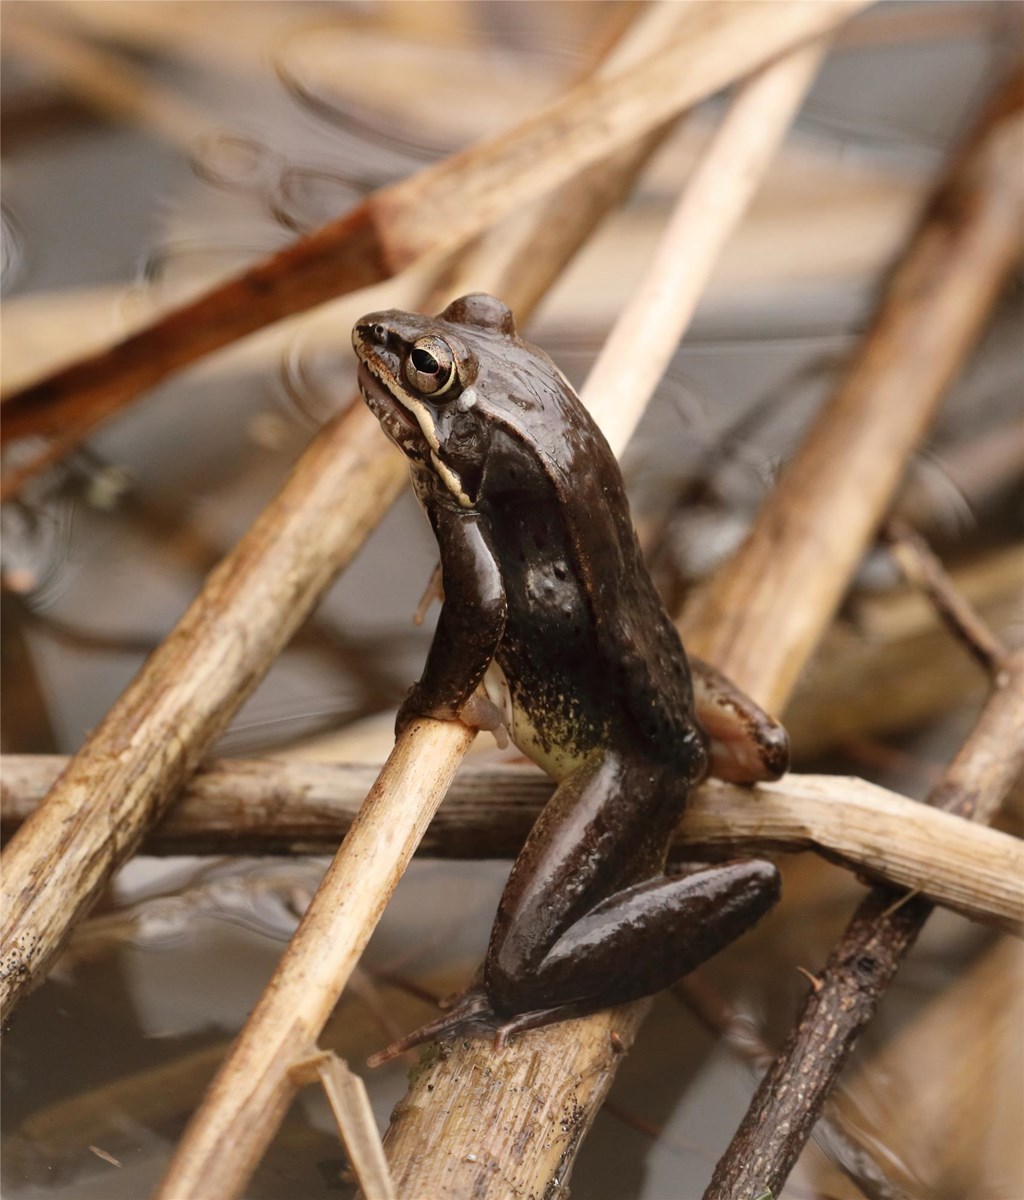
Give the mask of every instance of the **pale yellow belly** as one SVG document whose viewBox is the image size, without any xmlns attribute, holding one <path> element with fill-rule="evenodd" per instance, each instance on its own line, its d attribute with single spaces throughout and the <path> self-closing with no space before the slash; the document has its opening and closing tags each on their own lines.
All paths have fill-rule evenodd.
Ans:
<svg viewBox="0 0 1024 1200">
<path fill-rule="evenodd" d="M 509 684 L 503 671 L 497 662 L 492 662 L 484 677 L 483 683 L 487 696 L 498 709 L 509 737 L 519 750 L 555 779 L 560 780 L 574 771 L 583 763 L 585 757 L 562 748 L 556 738 L 550 749 L 546 748 L 542 740 L 528 714 L 519 706 L 515 704 Z M 567 729 L 565 743 L 569 743 L 571 739 Z"/>
</svg>

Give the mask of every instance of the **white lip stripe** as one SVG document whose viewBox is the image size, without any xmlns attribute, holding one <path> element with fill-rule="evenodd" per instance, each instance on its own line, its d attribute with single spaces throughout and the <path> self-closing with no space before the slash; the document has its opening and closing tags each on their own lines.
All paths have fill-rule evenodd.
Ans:
<svg viewBox="0 0 1024 1200">
<path fill-rule="evenodd" d="M 431 452 L 431 459 L 438 473 L 451 493 L 455 496 L 461 506 L 468 508 L 472 506 L 471 500 L 462 489 L 461 478 L 441 460 L 436 453 Z"/>
<path fill-rule="evenodd" d="M 445 485 L 462 507 L 471 508 L 473 503 L 463 489 L 460 477 L 439 458 L 440 443 L 429 411 L 421 402 L 408 392 L 390 375 L 384 376 L 368 356 L 363 360 L 368 369 L 382 387 L 412 414 L 431 450 L 431 461 Z"/>
</svg>

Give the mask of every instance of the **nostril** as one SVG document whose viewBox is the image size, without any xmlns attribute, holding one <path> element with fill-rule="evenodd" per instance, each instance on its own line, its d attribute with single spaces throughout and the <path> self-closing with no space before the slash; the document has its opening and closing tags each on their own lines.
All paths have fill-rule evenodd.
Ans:
<svg viewBox="0 0 1024 1200">
<path fill-rule="evenodd" d="M 386 344 L 388 337 L 388 330 L 386 326 L 382 324 L 375 324 L 371 326 L 371 332 L 375 341 L 382 345 Z"/>
</svg>

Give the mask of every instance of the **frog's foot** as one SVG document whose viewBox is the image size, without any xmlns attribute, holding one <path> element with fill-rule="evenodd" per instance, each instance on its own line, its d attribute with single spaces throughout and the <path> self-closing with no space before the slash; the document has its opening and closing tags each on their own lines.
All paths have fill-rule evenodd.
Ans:
<svg viewBox="0 0 1024 1200">
<path fill-rule="evenodd" d="M 367 1065 L 372 1068 L 387 1063 L 408 1050 L 426 1042 L 478 1026 L 486 1030 L 495 1028 L 495 1017 L 485 991 L 481 988 L 471 988 L 459 998 L 455 998 L 452 1007 L 441 1016 L 406 1035 L 368 1058 Z"/>
<path fill-rule="evenodd" d="M 718 779 L 739 783 L 753 783 L 780 778 L 789 768 L 789 746 L 786 730 L 717 669 L 697 658 L 690 656 L 696 714 L 699 722 L 709 737 L 711 754 L 710 775 Z"/>
</svg>

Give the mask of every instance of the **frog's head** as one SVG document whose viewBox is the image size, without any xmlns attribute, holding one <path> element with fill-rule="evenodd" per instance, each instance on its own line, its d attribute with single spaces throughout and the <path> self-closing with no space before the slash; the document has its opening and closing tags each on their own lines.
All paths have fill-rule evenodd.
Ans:
<svg viewBox="0 0 1024 1200">
<path fill-rule="evenodd" d="M 495 375 L 502 375 L 518 341 L 511 311 L 502 302 L 486 294 L 470 294 L 455 301 L 436 317 L 391 310 L 369 314 L 354 325 L 353 345 L 360 362 L 359 383 L 364 398 L 386 433 L 410 459 L 431 471 L 462 507 L 472 507 L 476 500 L 491 432 L 487 397 L 494 393 Z"/>
</svg>

